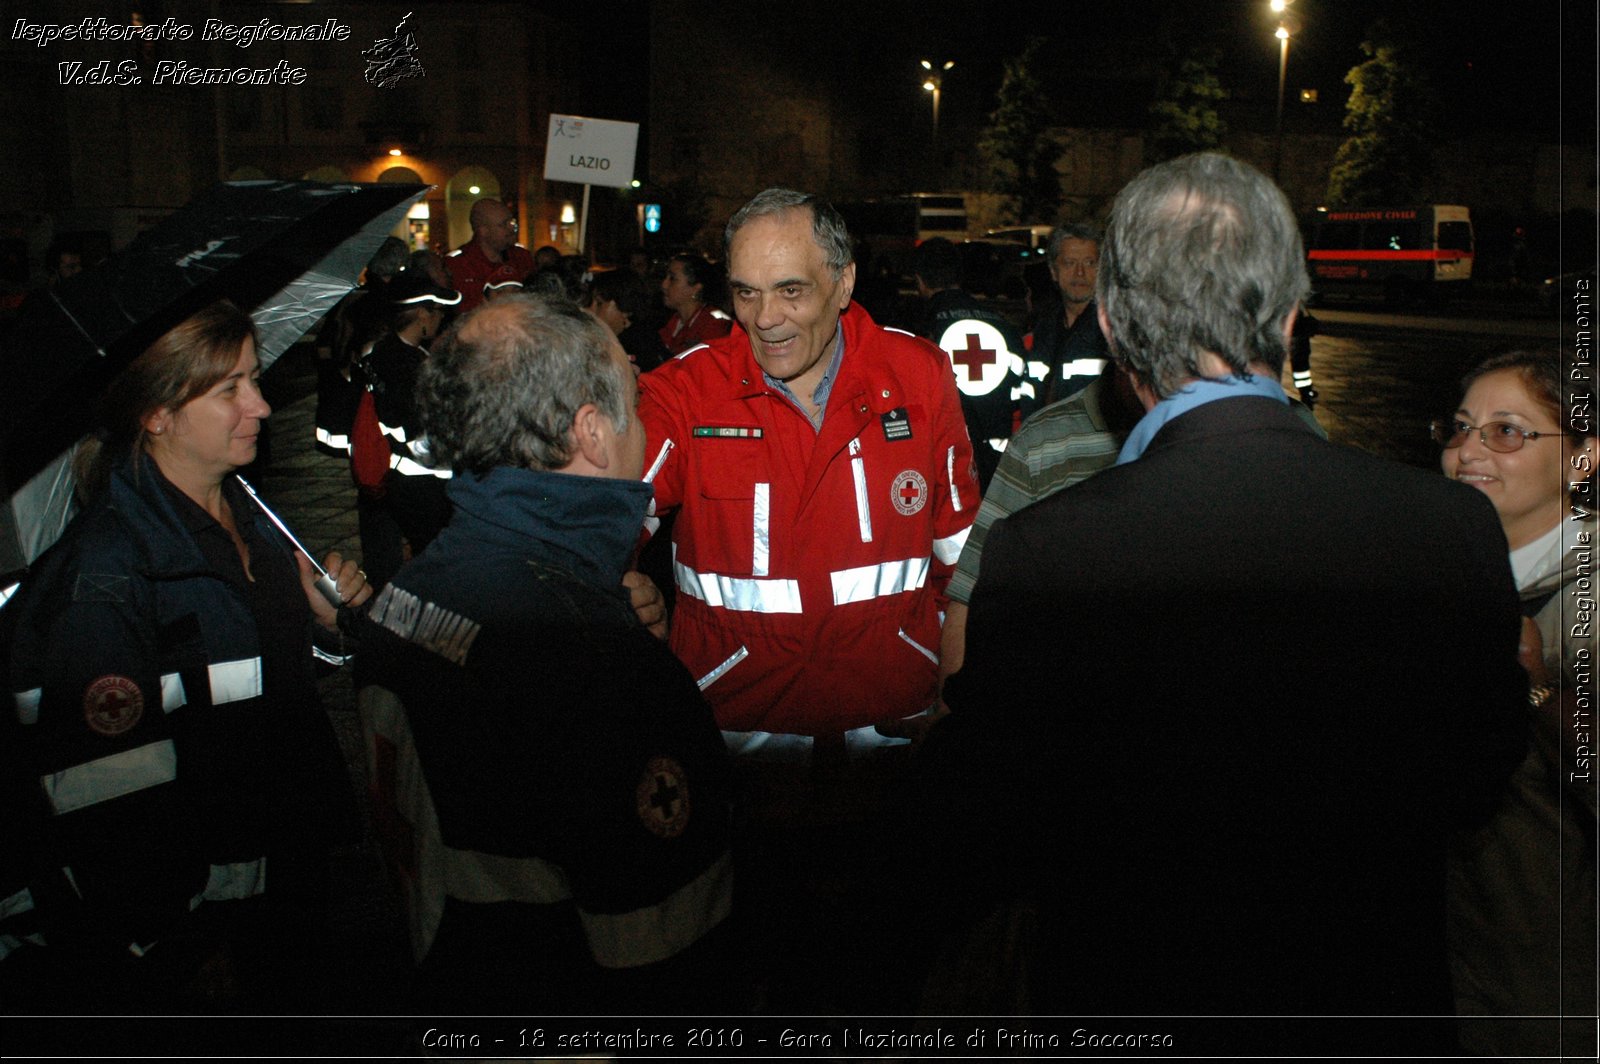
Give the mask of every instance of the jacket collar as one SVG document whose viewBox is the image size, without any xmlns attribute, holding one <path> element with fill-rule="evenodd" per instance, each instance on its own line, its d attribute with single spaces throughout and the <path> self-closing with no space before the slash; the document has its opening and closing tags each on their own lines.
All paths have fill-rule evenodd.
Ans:
<svg viewBox="0 0 1600 1064">
<path fill-rule="evenodd" d="M 1095 329 L 1099 330 L 1097 301 L 1091 297 L 1070 328 L 1064 321 L 1065 308 L 1061 299 L 1057 295 L 1041 313 L 1033 330 L 1037 343 L 1047 347 L 1056 343 L 1062 337 L 1087 327 L 1086 323 L 1092 324 Z"/>
<path fill-rule="evenodd" d="M 483 474 L 457 472 L 446 489 L 455 509 L 450 525 L 472 537 L 509 548 L 540 554 L 566 565 L 585 578 L 609 586 L 619 582 L 639 536 L 653 491 L 650 484 L 636 481 L 498 467 Z"/>
<path fill-rule="evenodd" d="M 183 575 L 208 570 L 204 558 L 190 531 L 160 486 L 161 474 L 154 461 L 141 450 L 136 449 L 112 470 L 105 503 L 118 513 L 138 539 L 141 551 L 153 576 Z M 229 503 L 237 508 L 236 495 L 242 498 L 242 492 L 229 494 Z M 238 511 L 240 518 L 244 520 L 249 511 Z"/>
<path fill-rule="evenodd" d="M 1288 403 L 1256 395 L 1244 395 L 1239 397 L 1205 404 L 1167 422 L 1150 442 L 1145 453 L 1150 454 L 1207 437 L 1235 435 L 1262 430 L 1285 430 L 1317 435 Z"/>
</svg>

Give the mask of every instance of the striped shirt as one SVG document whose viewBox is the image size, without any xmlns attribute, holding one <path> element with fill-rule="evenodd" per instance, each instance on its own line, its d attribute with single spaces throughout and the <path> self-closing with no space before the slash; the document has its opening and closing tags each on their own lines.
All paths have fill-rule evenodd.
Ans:
<svg viewBox="0 0 1600 1064">
<path fill-rule="evenodd" d="M 978 575 L 981 555 L 988 530 L 1000 519 L 1115 464 L 1124 436 L 1111 431 L 1099 407 L 1106 380 L 1099 378 L 1071 396 L 1047 406 L 1028 419 L 1010 441 L 984 497 L 948 588 L 949 597 L 967 604 Z"/>
</svg>

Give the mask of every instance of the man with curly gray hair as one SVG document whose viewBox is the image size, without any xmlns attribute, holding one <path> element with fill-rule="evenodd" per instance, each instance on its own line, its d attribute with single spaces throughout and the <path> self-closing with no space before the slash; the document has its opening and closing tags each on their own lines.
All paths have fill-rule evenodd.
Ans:
<svg viewBox="0 0 1600 1064">
<path fill-rule="evenodd" d="M 360 708 L 382 810 L 387 855 L 400 869 L 422 1000 L 430 1011 L 533 1008 L 542 1013 L 723 1012 L 729 1009 L 726 957 L 732 878 L 727 754 L 711 712 L 686 670 L 638 618 L 622 581 L 652 494 L 642 480 L 644 431 L 636 410 L 636 377 L 611 332 L 567 300 L 513 294 L 470 313 L 437 344 L 419 376 L 419 404 L 433 455 L 451 467 L 452 520 L 429 548 L 401 569 L 373 604 Z"/>
</svg>

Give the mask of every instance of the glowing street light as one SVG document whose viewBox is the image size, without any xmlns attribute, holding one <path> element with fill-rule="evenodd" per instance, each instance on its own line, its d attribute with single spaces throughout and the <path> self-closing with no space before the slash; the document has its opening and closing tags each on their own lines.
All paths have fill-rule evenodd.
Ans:
<svg viewBox="0 0 1600 1064">
<path fill-rule="evenodd" d="M 955 65 L 954 61 L 946 61 L 937 69 L 932 61 L 923 58 L 920 62 L 923 69 L 928 72 L 924 77 L 922 88 L 931 94 L 932 106 L 933 140 L 937 142 L 939 108 L 943 74 Z"/>
<path fill-rule="evenodd" d="M 1278 25 L 1274 35 L 1280 43 L 1280 54 L 1273 173 L 1274 181 L 1279 179 L 1281 165 L 1284 103 L 1286 82 L 1287 57 L 1291 33 L 1300 29 L 1298 19 L 1287 11 L 1295 0 L 1270 0 L 1269 7 L 1272 13 L 1278 17 Z"/>
<path fill-rule="evenodd" d="M 1283 118 L 1286 76 L 1287 55 L 1289 46 L 1290 32 L 1286 25 L 1280 23 L 1275 34 L 1280 43 L 1280 56 L 1276 121 L 1273 176 L 1275 182 L 1279 180 L 1281 165 L 1283 130 Z M 1273 0 L 1274 10 L 1282 10 L 1285 0 Z"/>
</svg>

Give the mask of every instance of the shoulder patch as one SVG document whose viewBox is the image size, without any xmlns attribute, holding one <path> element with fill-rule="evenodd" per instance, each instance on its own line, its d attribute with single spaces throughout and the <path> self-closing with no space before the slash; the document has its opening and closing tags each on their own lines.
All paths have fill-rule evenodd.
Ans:
<svg viewBox="0 0 1600 1064">
<path fill-rule="evenodd" d="M 676 838 L 684 832 L 690 819 L 691 803 L 687 775 L 681 765 L 672 758 L 658 757 L 649 761 L 636 787 L 636 810 L 643 825 L 651 834 L 664 839 Z"/>
<path fill-rule="evenodd" d="M 98 602 L 121 603 L 127 600 L 128 577 L 124 575 L 89 573 L 79 573 L 74 589 L 73 597 L 75 602 Z"/>
<path fill-rule="evenodd" d="M 86 722 L 92 731 L 105 736 L 119 735 L 131 729 L 142 716 L 144 700 L 141 690 L 131 678 L 107 674 L 93 681 L 85 691 L 83 705 Z"/>
</svg>

